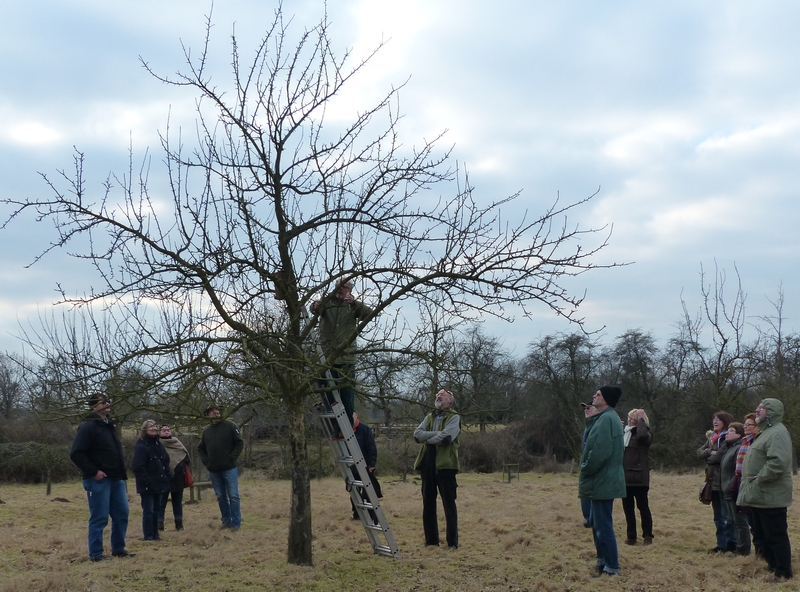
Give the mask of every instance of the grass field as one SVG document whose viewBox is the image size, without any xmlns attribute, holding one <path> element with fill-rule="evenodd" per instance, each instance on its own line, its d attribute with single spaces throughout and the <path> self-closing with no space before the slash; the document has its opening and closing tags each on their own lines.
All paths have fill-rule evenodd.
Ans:
<svg viewBox="0 0 800 592">
<path fill-rule="evenodd" d="M 175 532 L 169 515 L 163 542 L 142 542 L 140 497 L 132 493 L 128 548 L 137 557 L 94 564 L 88 561 L 86 545 L 87 506 L 80 482 L 55 485 L 49 498 L 43 486 L 0 485 L 0 592 L 25 591 L 133 590 L 138 591 L 307 590 L 343 591 L 402 590 L 534 590 L 727 591 L 800 590 L 800 580 L 777 584 L 768 583 L 765 565 L 759 558 L 706 554 L 714 544 L 711 509 L 697 501 L 701 475 L 667 475 L 655 473 L 651 487 L 655 539 L 652 546 L 625 546 L 621 502 L 615 504 L 615 525 L 620 545 L 621 577 L 591 578 L 594 554 L 590 531 L 583 528 L 577 496 L 577 477 L 564 474 L 525 474 L 511 484 L 502 483 L 500 475 L 461 474 L 459 478 L 460 550 L 423 546 L 419 483 L 402 482 L 383 477 L 383 506 L 402 552 L 400 560 L 374 555 L 360 523 L 351 521 L 348 495 L 339 479 L 329 478 L 312 483 L 314 548 L 314 567 L 297 567 L 286 564 L 286 545 L 289 509 L 289 483 L 245 474 L 240 480 L 244 525 L 239 533 L 219 530 L 219 511 L 212 492 L 206 491 L 201 502 L 185 508 L 186 531 Z M 794 568 L 800 568 L 795 550 L 800 546 L 800 509 L 789 508 L 790 534 L 795 545 Z"/>
</svg>

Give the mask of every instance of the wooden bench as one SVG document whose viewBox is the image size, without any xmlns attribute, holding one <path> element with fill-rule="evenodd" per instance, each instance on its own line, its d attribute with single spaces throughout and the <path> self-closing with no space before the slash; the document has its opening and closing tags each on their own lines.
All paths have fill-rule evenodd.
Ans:
<svg viewBox="0 0 800 592">
<path fill-rule="evenodd" d="M 189 487 L 190 491 L 190 498 L 189 503 L 193 503 L 201 501 L 201 493 L 203 489 L 209 488 L 213 488 L 212 481 L 195 481 L 193 485 Z M 195 488 L 197 491 L 197 500 L 195 500 Z"/>
</svg>

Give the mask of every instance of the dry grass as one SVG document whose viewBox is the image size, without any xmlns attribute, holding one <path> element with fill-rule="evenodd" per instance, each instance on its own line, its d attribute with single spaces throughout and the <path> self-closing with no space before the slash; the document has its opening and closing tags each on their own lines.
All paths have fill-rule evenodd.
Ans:
<svg viewBox="0 0 800 592">
<path fill-rule="evenodd" d="M 800 575 L 797 583 L 769 584 L 764 563 L 755 557 L 709 556 L 706 552 L 714 543 L 711 509 L 696 501 L 701 477 L 655 474 L 651 490 L 656 539 L 651 547 L 619 545 L 623 574 L 617 578 L 590 578 L 594 555 L 590 532 L 582 527 L 575 476 L 523 474 L 520 482 L 502 484 L 499 475 L 462 474 L 459 478 L 460 550 L 423 547 L 419 485 L 414 482 L 394 482 L 383 478 L 384 506 L 403 555 L 396 559 L 373 555 L 360 523 L 351 521 L 348 497 L 340 480 L 331 478 L 312 483 L 315 567 L 306 568 L 286 565 L 285 547 L 287 535 L 289 483 L 244 476 L 241 482 L 244 523 L 239 533 L 218 530 L 218 510 L 212 493 L 206 492 L 201 503 L 185 507 L 186 532 L 172 532 L 170 519 L 163 542 L 145 543 L 141 538 L 139 497 L 132 494 L 128 547 L 137 557 L 94 564 L 87 560 L 86 523 L 88 512 L 80 482 L 56 485 L 49 499 L 41 486 L 0 486 L 0 580 L 0 592 L 36 590 L 56 591 L 157 590 L 179 591 L 264 590 L 426 590 L 533 590 L 538 591 L 603 590 L 697 590 L 719 591 L 800 590 Z M 800 511 L 790 508 L 790 534 L 800 546 Z M 619 542 L 624 538 L 624 518 L 618 501 L 614 513 Z M 69 502 L 52 501 L 56 496 Z"/>
</svg>

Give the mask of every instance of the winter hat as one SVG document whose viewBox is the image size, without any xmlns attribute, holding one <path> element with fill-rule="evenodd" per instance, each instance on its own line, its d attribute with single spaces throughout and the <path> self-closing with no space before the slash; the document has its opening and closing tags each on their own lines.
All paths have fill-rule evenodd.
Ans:
<svg viewBox="0 0 800 592">
<path fill-rule="evenodd" d="M 615 407 L 619 401 L 622 395 L 622 391 L 620 387 L 616 386 L 602 386 L 599 390 L 603 397 L 606 403 L 611 407 Z"/>
</svg>

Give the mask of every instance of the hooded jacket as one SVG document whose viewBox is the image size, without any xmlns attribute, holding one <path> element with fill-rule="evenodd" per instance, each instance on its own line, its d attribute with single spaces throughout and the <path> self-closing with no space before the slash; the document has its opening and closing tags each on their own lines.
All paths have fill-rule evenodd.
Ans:
<svg viewBox="0 0 800 592">
<path fill-rule="evenodd" d="M 778 399 L 768 398 L 761 401 L 766 409 L 766 420 L 759 424 L 762 433 L 755 439 L 744 457 L 741 484 L 736 505 L 766 509 L 788 507 L 792 502 L 792 444 L 790 435 L 783 424 L 784 406 Z"/>
<path fill-rule="evenodd" d="M 623 429 L 621 422 L 614 408 L 608 407 L 598 415 L 589 419 L 587 423 L 589 430 L 581 459 L 579 483 L 579 497 L 592 500 L 607 500 L 626 497 L 625 477 L 622 463 L 624 454 Z"/>
</svg>

